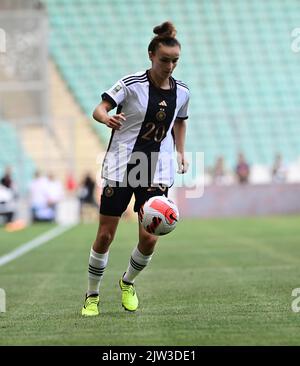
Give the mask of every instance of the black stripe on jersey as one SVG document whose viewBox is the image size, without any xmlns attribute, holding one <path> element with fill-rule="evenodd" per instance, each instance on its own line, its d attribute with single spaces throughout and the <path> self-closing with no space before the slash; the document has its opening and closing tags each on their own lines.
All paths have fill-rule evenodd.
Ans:
<svg viewBox="0 0 300 366">
<path fill-rule="evenodd" d="M 170 77 L 170 87 L 172 90 L 175 86 L 176 82 L 174 78 L 172 77 Z"/>
<path fill-rule="evenodd" d="M 176 108 L 177 96 L 177 85 L 175 84 L 173 89 L 166 90 L 157 88 L 153 85 L 150 79 L 148 78 L 149 83 L 148 102 L 147 108 L 144 119 L 141 125 L 140 130 L 135 142 L 132 152 L 142 152 L 147 155 L 148 161 L 146 169 L 148 169 L 148 174 L 146 174 L 141 179 L 137 178 L 144 185 L 153 183 L 153 176 L 157 163 L 158 156 L 160 149 L 161 143 L 165 138 L 172 122 Z M 127 173 L 141 162 L 137 162 L 133 159 L 129 161 L 127 168 Z M 166 106 L 161 107 L 160 103 L 165 100 Z M 157 113 L 162 111 L 163 119 L 159 119 L 160 114 Z M 147 177 L 147 183 L 145 181 Z"/>
<path fill-rule="evenodd" d="M 118 105 L 116 114 L 120 114 L 123 107 L 122 105 Z"/>
<path fill-rule="evenodd" d="M 124 81 L 123 79 L 124 84 L 130 83 L 131 82 L 135 80 L 143 80 L 148 77 L 146 76 L 148 75 L 144 75 L 140 77 L 132 77 L 129 79 Z"/>
<path fill-rule="evenodd" d="M 113 109 L 117 106 L 117 104 L 113 98 L 108 94 L 105 91 L 101 96 L 102 100 L 106 100 L 107 101 L 111 104 Z"/>
<path fill-rule="evenodd" d="M 104 162 L 106 159 L 106 157 L 111 145 L 115 131 L 115 129 L 111 129 L 111 134 L 110 138 L 106 152 L 105 156 L 102 163 L 102 171 L 103 169 Z M 119 105 L 118 105 L 117 109 L 116 114 L 120 114 L 122 110 L 123 106 L 121 104 Z"/>
<path fill-rule="evenodd" d="M 122 81 L 125 83 L 129 82 L 133 80 L 138 80 L 143 79 L 148 76 L 146 75 L 142 75 L 144 76 L 137 76 L 131 77 L 128 79 Z"/>
<path fill-rule="evenodd" d="M 111 129 L 111 134 L 107 149 L 105 155 L 105 156 L 102 163 L 102 170 L 103 172 L 104 163 L 106 159 L 107 155 L 111 145 L 115 131 L 115 129 Z M 122 105 L 118 105 L 116 114 L 122 113 L 121 112 L 121 111 L 123 107 Z M 107 93 L 102 93 L 107 95 L 106 96 L 110 97 L 109 98 L 113 100 Z M 106 100 L 105 98 L 104 100 Z"/>
<path fill-rule="evenodd" d="M 183 86 L 187 87 L 187 84 L 180 80 L 176 80 L 177 83 L 182 85 Z"/>
<path fill-rule="evenodd" d="M 181 86 L 187 89 L 188 90 L 189 90 L 188 86 L 182 82 L 177 80 L 176 79 L 176 83 Z"/>
<path fill-rule="evenodd" d="M 126 85 L 124 86 L 129 86 L 136 83 L 143 83 L 148 81 L 148 79 L 146 78 L 142 80 L 137 80 L 131 81 L 127 83 L 123 83 Z"/>
<path fill-rule="evenodd" d="M 115 131 L 115 129 L 112 129 L 110 138 L 107 150 L 106 152 L 108 152 L 110 148 L 112 141 Z"/>
<path fill-rule="evenodd" d="M 110 138 L 107 149 L 105 155 L 105 156 L 102 163 L 101 171 L 103 172 L 104 170 L 104 162 L 106 161 L 107 155 L 111 145 L 115 131 L 115 129 L 112 129 Z"/>
<path fill-rule="evenodd" d="M 132 75 L 128 77 L 122 79 L 122 80 L 124 83 L 131 80 L 131 79 L 136 78 L 134 79 L 141 78 L 142 78 L 146 76 L 146 71 L 144 74 L 140 75 Z"/>
<path fill-rule="evenodd" d="M 181 117 L 177 116 L 176 119 L 179 119 L 183 120 L 188 119 L 188 116 L 184 117 Z"/>
<path fill-rule="evenodd" d="M 175 147 L 176 142 L 174 129 L 174 125 L 171 131 L 171 134 L 173 139 L 174 145 Z"/>
</svg>

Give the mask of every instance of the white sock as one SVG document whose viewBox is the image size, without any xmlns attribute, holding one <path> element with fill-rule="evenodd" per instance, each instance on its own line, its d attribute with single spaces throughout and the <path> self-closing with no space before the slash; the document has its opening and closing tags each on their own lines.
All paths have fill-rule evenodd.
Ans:
<svg viewBox="0 0 300 366">
<path fill-rule="evenodd" d="M 123 277 L 124 282 L 133 283 L 136 277 L 147 265 L 150 261 L 152 257 L 152 254 L 147 256 L 143 255 L 138 249 L 137 246 L 133 251 L 130 259 L 128 267 Z"/>
<path fill-rule="evenodd" d="M 109 251 L 103 254 L 100 254 L 96 252 L 91 248 L 89 261 L 88 276 L 88 285 L 87 296 L 89 296 L 93 294 L 99 294 L 100 283 L 105 269 L 108 263 Z"/>
</svg>

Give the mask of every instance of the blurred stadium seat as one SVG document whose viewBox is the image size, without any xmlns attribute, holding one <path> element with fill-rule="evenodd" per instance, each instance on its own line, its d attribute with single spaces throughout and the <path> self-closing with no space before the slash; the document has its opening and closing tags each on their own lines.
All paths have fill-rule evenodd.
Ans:
<svg viewBox="0 0 300 366">
<path fill-rule="evenodd" d="M 27 188 L 32 176 L 34 172 L 35 167 L 34 163 L 24 150 L 21 142 L 14 126 L 11 124 L 0 120 L 0 177 L 4 173 L 5 167 L 9 165 L 10 166 L 14 167 L 13 171 L 15 180 L 17 181 L 17 188 L 18 192 L 23 193 L 25 192 Z"/>
<path fill-rule="evenodd" d="M 205 151 L 205 164 L 211 166 L 217 156 L 223 155 L 228 166 L 234 167 L 237 152 L 242 150 L 251 164 L 271 164 L 275 153 L 281 152 L 287 162 L 295 161 L 300 154 L 299 134 L 300 130 L 299 118 L 300 92 L 299 56 L 290 51 L 290 24 L 300 25 L 300 14 L 297 0 L 264 2 L 254 0 L 250 2 L 236 1 L 172 1 L 172 8 L 163 1 L 118 0 L 112 1 L 46 0 L 52 30 L 51 39 L 51 53 L 68 85 L 84 112 L 90 116 L 94 107 L 99 101 L 101 92 L 122 76 L 150 66 L 147 56 L 147 46 L 150 40 L 152 27 L 169 18 L 175 23 L 182 46 L 182 59 L 175 72 L 175 77 L 184 80 L 190 87 L 192 94 L 190 109 L 190 122 L 192 127 L 188 130 L 187 151 Z M 109 130 L 97 125 L 97 133 L 105 142 L 109 136 Z"/>
</svg>

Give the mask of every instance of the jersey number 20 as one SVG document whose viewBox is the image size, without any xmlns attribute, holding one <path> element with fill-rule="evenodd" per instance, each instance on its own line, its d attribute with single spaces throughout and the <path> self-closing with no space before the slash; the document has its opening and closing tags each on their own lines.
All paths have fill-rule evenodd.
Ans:
<svg viewBox="0 0 300 366">
<path fill-rule="evenodd" d="M 150 122 L 146 124 L 146 128 L 148 129 L 142 136 L 143 139 L 148 140 L 148 141 L 153 140 L 156 142 L 161 142 L 165 136 L 166 132 L 166 127 L 163 125 L 156 126 L 155 123 L 151 122 Z"/>
</svg>

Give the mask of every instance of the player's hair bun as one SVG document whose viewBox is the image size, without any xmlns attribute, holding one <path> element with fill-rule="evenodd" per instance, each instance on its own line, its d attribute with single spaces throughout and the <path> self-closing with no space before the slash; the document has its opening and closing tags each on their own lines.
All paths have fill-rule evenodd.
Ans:
<svg viewBox="0 0 300 366">
<path fill-rule="evenodd" d="M 166 21 L 161 24 L 153 28 L 153 31 L 155 34 L 148 47 L 148 52 L 155 54 L 161 43 L 162 44 L 170 47 L 179 46 L 181 49 L 181 46 L 179 42 L 175 37 L 176 35 L 176 31 L 175 27 L 172 22 L 168 21 Z"/>
<path fill-rule="evenodd" d="M 153 30 L 154 34 L 155 34 L 160 37 L 168 37 L 175 38 L 177 31 L 176 33 L 176 29 L 174 26 L 170 21 L 166 21 L 160 25 L 154 27 Z"/>
</svg>

